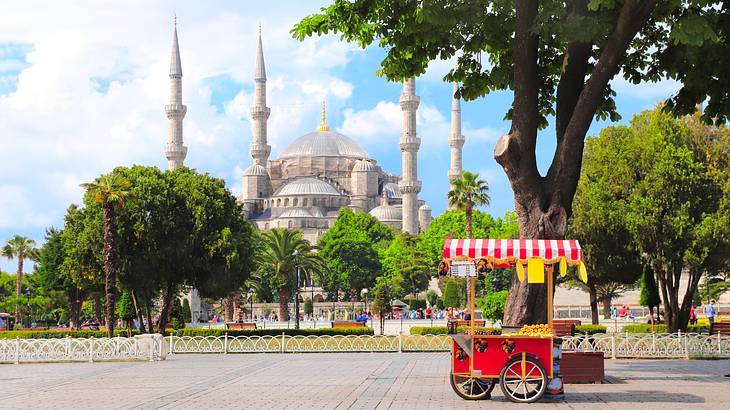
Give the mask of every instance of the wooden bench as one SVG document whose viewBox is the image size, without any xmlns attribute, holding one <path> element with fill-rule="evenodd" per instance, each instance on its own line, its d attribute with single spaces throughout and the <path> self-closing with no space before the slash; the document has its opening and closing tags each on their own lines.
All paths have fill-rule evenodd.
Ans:
<svg viewBox="0 0 730 410">
<path fill-rule="evenodd" d="M 351 321 L 332 321 L 331 323 L 331 327 L 333 328 L 348 327 L 365 327 L 365 322 Z"/>
<path fill-rule="evenodd" d="M 719 321 L 713 323 L 710 328 L 710 334 L 713 335 L 718 333 L 726 335 L 730 335 L 730 322 L 724 321 Z"/>
<path fill-rule="evenodd" d="M 257 329 L 256 323 L 252 322 L 236 322 L 232 323 L 226 323 L 226 329 L 239 330 L 253 330 Z"/>
<path fill-rule="evenodd" d="M 573 319 L 562 319 L 560 320 L 553 320 L 553 332 L 554 336 L 560 337 L 565 336 L 573 336 L 575 333 L 575 327 L 580 325 L 583 323 L 579 320 Z"/>
<path fill-rule="evenodd" d="M 563 351 L 560 363 L 560 373 L 565 384 L 602 383 L 604 379 L 604 352 L 598 352 Z"/>
</svg>

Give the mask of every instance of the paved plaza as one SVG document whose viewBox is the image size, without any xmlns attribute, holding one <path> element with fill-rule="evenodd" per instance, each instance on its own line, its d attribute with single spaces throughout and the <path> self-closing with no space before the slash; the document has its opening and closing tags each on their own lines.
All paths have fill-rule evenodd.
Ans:
<svg viewBox="0 0 730 410">
<path fill-rule="evenodd" d="M 456 397 L 448 383 L 449 357 L 447 353 L 338 353 L 328 354 L 175 355 L 162 362 L 68 363 L 0 365 L 0 409 L 212 409 L 235 408 L 268 409 L 384 409 L 519 408 L 516 404 L 508 403 L 497 387 L 492 400 L 469 402 Z M 606 364 L 609 383 L 598 385 L 568 385 L 565 400 L 532 404 L 529 408 L 638 409 L 702 408 L 723 409 L 730 403 L 730 380 L 720 375 L 730 372 L 730 361 L 689 361 L 607 360 Z"/>
</svg>

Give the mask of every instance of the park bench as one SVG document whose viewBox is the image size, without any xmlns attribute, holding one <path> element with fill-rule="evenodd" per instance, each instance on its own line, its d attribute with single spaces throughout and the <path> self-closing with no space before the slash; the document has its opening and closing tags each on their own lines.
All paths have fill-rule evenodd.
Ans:
<svg viewBox="0 0 730 410">
<path fill-rule="evenodd" d="M 239 330 L 253 330 L 257 329 L 256 324 L 257 323 L 251 322 L 235 322 L 233 323 L 226 323 L 226 329 Z"/>
<path fill-rule="evenodd" d="M 710 333 L 711 335 L 718 334 L 730 335 L 730 322 L 726 321 L 719 321 L 713 323 L 710 328 Z"/>
<path fill-rule="evenodd" d="M 350 327 L 363 327 L 365 326 L 365 322 L 350 321 L 332 321 L 331 323 L 331 327 L 333 328 Z"/>
<path fill-rule="evenodd" d="M 579 320 L 573 319 L 561 319 L 557 320 L 553 320 L 553 334 L 558 337 L 569 336 L 573 336 L 575 333 L 575 327 L 580 325 L 583 323 Z"/>
</svg>

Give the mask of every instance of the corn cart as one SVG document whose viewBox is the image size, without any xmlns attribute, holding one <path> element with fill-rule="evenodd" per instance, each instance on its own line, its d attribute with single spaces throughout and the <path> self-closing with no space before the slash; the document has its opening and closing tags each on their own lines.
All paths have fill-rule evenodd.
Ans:
<svg viewBox="0 0 730 410">
<path fill-rule="evenodd" d="M 559 377 L 559 367 L 556 360 L 560 355 L 559 341 L 552 336 L 553 298 L 553 265 L 558 264 L 562 276 L 566 275 L 568 265 L 576 266 L 580 280 L 587 281 L 587 275 L 583 260 L 583 254 L 578 242 L 573 240 L 446 239 L 443 251 L 443 260 L 439 268 L 440 274 L 467 279 L 469 313 L 468 330 L 462 334 L 454 334 L 451 352 L 452 366 L 450 376 L 451 385 L 458 396 L 468 400 L 488 399 L 497 382 L 505 396 L 514 403 L 531 403 L 541 399 L 551 383 L 560 385 L 556 388 L 562 393 L 562 383 Z M 510 331 L 506 328 L 500 333 L 476 330 L 474 312 L 476 279 L 480 275 L 488 275 L 494 268 L 516 268 L 519 280 L 547 286 L 547 323 L 527 326 Z"/>
</svg>

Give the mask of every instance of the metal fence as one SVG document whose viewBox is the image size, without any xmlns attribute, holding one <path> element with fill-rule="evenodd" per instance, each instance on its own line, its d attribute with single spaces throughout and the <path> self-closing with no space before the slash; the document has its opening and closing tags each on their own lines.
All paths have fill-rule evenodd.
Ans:
<svg viewBox="0 0 730 410">
<path fill-rule="evenodd" d="M 141 335 L 133 338 L 116 338 L 12 339 L 0 339 L 0 363 L 8 363 L 62 361 L 161 360 L 168 354 L 201 353 L 223 354 L 236 353 L 290 353 L 323 352 L 410 352 L 450 351 L 452 340 L 449 335 L 413 335 L 381 336 L 366 335 L 278 336 L 182 336 Z M 730 358 L 730 335 L 709 335 L 680 333 L 672 334 L 634 334 L 620 333 L 563 337 L 563 349 L 590 352 L 603 352 L 606 358 Z"/>
<path fill-rule="evenodd" d="M 54 339 L 0 339 L 0 363 L 45 362 L 81 361 L 87 362 L 117 360 L 148 360 L 152 361 L 164 359 L 165 353 L 162 335 L 141 335 L 131 338 L 120 337 L 110 338 L 73 338 L 69 337 Z"/>
</svg>

